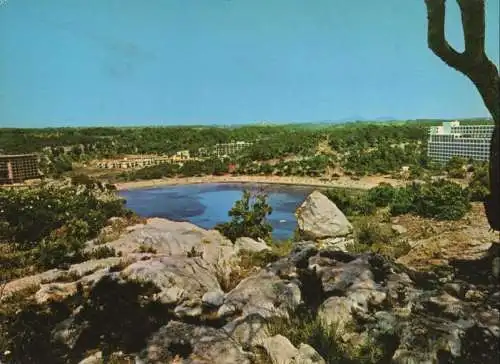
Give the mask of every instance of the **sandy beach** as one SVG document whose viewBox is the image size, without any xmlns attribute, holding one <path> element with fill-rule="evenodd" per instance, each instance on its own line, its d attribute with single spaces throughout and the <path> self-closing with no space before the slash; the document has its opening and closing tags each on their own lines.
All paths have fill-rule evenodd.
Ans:
<svg viewBox="0 0 500 364">
<path fill-rule="evenodd" d="M 208 183 L 255 183 L 272 184 L 295 185 L 310 186 L 327 188 L 331 187 L 361 189 L 369 189 L 376 186 L 382 182 L 389 183 L 394 186 L 400 186 L 405 184 L 405 181 L 386 178 L 379 176 L 370 176 L 361 178 L 358 180 L 354 180 L 349 177 L 341 177 L 328 181 L 324 181 L 319 178 L 307 177 L 291 177 L 269 176 L 232 176 L 227 175 L 223 176 L 206 176 L 200 177 L 168 178 L 126 182 L 114 184 L 118 190 L 126 190 L 164 186 L 175 185 L 197 184 Z"/>
</svg>

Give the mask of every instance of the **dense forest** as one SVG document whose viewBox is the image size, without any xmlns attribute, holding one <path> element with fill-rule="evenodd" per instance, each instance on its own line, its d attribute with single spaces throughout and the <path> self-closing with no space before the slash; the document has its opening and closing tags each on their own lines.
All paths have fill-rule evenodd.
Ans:
<svg viewBox="0 0 500 364">
<path fill-rule="evenodd" d="M 425 138 L 429 126 L 441 124 L 442 120 L 413 120 L 411 121 L 379 122 L 375 123 L 365 122 L 357 122 L 341 124 L 314 124 L 259 125 L 226 127 L 206 126 L 139 127 L 115 127 L 55 128 L 31 129 L 7 128 L 0 129 L 0 153 L 23 153 L 40 152 L 46 148 L 64 148 L 72 150 L 74 154 L 87 154 L 99 157 L 135 153 L 158 153 L 169 154 L 181 150 L 197 151 L 201 147 L 237 140 L 253 142 L 260 140 L 254 156 L 266 159 L 266 155 L 257 155 L 260 146 L 272 146 L 270 157 L 285 153 L 297 153 L 307 151 L 315 140 L 328 137 L 333 149 L 356 143 L 370 146 L 379 140 L 383 141 L 398 140 L 421 140 Z M 491 120 L 473 119 L 461 123 L 491 123 Z M 286 145 L 279 147 L 279 142 Z"/>
<path fill-rule="evenodd" d="M 150 154 L 171 155 L 180 150 L 189 150 L 192 156 L 197 156 L 199 147 L 209 148 L 219 143 L 238 141 L 252 142 L 252 146 L 235 155 L 222 159 L 213 158 L 176 165 L 164 164 L 125 172 L 118 176 L 111 176 L 120 180 L 130 180 L 180 176 L 221 175 L 229 172 L 244 175 L 271 175 L 286 176 L 335 177 L 338 172 L 356 176 L 379 174 L 398 174 L 404 166 L 409 167 L 410 178 L 421 178 L 432 173 L 442 171 L 443 167 L 433 164 L 426 156 L 428 128 L 432 125 L 438 125 L 442 122 L 434 119 L 390 122 L 357 122 L 342 124 L 317 124 L 261 125 L 230 127 L 197 126 L 181 127 L 92 128 L 4 129 L 0 129 L 0 153 L 20 153 L 37 152 L 43 155 L 41 167 L 45 175 L 56 176 L 71 171 L 74 163 L 85 163 L 91 160 L 117 157 L 133 154 Z M 488 120 L 467 120 L 462 123 L 488 123 Z M 454 165 L 452 172 L 458 175 L 462 174 L 460 166 Z"/>
</svg>

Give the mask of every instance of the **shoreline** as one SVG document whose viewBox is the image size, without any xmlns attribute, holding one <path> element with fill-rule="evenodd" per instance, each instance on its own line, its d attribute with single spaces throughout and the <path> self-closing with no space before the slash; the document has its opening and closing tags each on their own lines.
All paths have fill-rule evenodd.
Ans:
<svg viewBox="0 0 500 364">
<path fill-rule="evenodd" d="M 146 180 L 133 181 L 118 183 L 114 184 L 119 191 L 141 189 L 146 188 L 198 184 L 223 183 L 236 183 L 240 184 L 250 183 L 288 185 L 302 186 L 324 188 L 343 188 L 367 190 L 376 186 L 381 182 L 385 182 L 395 186 L 401 186 L 406 184 L 407 182 L 379 176 L 373 176 L 363 177 L 358 180 L 354 180 L 349 177 L 342 177 L 329 181 L 322 181 L 318 178 L 312 177 L 290 177 L 268 176 L 231 176 L 225 175 L 223 176 L 182 177 L 180 177 Z"/>
</svg>

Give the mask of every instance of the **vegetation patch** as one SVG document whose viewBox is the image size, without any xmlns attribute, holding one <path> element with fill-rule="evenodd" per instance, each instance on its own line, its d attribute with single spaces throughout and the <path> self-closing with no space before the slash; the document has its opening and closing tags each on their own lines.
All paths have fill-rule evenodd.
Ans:
<svg viewBox="0 0 500 364">
<path fill-rule="evenodd" d="M 298 347 L 301 343 L 305 343 L 313 347 L 325 360 L 327 364 L 336 364 L 340 363 L 351 364 L 365 364 L 383 363 L 384 355 L 382 348 L 377 345 L 377 343 L 367 342 L 354 351 L 349 349 L 342 341 L 341 337 L 342 333 L 335 324 L 328 324 L 302 308 L 290 312 L 287 316 L 275 317 L 270 320 L 267 325 L 267 330 L 270 336 L 279 335 L 285 335 L 294 346 Z"/>
<path fill-rule="evenodd" d="M 271 225 L 267 220 L 267 216 L 272 214 L 272 208 L 267 202 L 267 196 L 264 194 L 257 194 L 253 197 L 250 192 L 245 190 L 241 199 L 234 204 L 228 214 L 231 219 L 231 221 L 217 225 L 215 228 L 234 243 L 239 237 L 249 237 L 256 240 L 261 239 L 268 241 L 271 239 L 271 234 L 273 229 Z"/>
</svg>

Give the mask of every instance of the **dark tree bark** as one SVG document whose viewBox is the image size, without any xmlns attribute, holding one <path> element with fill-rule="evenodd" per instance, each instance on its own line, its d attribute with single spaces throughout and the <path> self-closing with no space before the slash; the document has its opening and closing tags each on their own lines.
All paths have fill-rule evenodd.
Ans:
<svg viewBox="0 0 500 364">
<path fill-rule="evenodd" d="M 446 0 L 425 0 L 428 18 L 428 46 L 438 57 L 451 67 L 467 76 L 475 85 L 494 120 L 495 126 L 491 143 L 489 173 L 490 171 L 490 194 L 485 203 L 488 220 L 492 228 L 500 231 L 500 78 L 496 65 L 485 55 L 485 0 L 456 0 L 460 7 L 465 44 L 465 49 L 462 53 L 457 51 L 447 42 L 445 34 L 445 6 Z"/>
</svg>

